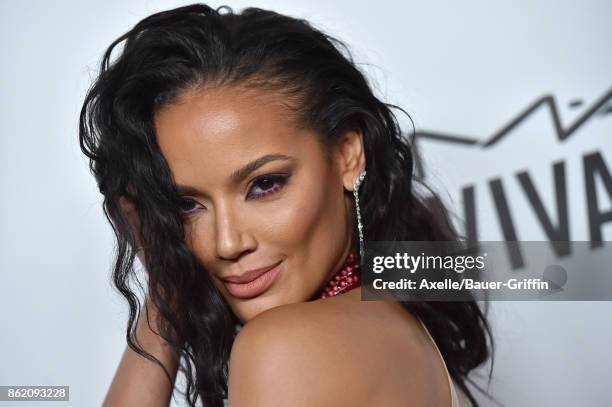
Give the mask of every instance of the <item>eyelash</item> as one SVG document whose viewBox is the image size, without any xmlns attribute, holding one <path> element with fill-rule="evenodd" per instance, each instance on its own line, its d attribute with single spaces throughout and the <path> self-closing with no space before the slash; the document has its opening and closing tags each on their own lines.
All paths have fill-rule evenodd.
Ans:
<svg viewBox="0 0 612 407">
<path fill-rule="evenodd" d="M 273 186 L 251 197 L 251 199 L 261 199 L 269 195 L 279 192 L 286 184 L 291 174 L 268 174 L 256 178 L 251 187 L 247 195 L 247 199 L 252 195 L 251 192 L 255 186 L 260 185 L 264 181 L 273 181 Z M 179 203 L 178 209 L 182 216 L 187 217 L 196 211 L 192 210 L 184 211 L 180 206 L 184 204 L 190 204 L 200 205 L 194 200 L 185 196 Z"/>
</svg>

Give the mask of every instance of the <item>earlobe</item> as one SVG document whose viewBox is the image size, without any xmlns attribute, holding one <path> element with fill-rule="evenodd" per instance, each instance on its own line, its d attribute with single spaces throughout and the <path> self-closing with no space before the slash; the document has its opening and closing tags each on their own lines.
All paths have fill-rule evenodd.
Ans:
<svg viewBox="0 0 612 407">
<path fill-rule="evenodd" d="M 355 181 L 364 170 L 366 165 L 363 138 L 363 134 L 359 131 L 352 130 L 346 132 L 341 141 L 339 147 L 339 153 L 341 166 L 340 167 L 344 188 L 348 191 L 353 191 Z"/>
</svg>

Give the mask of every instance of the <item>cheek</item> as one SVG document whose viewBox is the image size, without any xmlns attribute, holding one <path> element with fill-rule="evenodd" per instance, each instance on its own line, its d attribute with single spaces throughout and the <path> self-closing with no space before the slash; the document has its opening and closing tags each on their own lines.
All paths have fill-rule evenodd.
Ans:
<svg viewBox="0 0 612 407">
<path fill-rule="evenodd" d="M 208 226 L 206 226 L 206 220 L 201 217 L 196 216 L 192 219 L 184 223 L 185 238 L 185 242 L 191 250 L 200 263 L 206 267 L 210 264 L 214 255 L 211 237 Z"/>
<path fill-rule="evenodd" d="M 262 217 L 261 231 L 267 232 L 268 237 L 287 249 L 298 250 L 309 250 L 314 242 L 312 240 L 316 238 L 321 228 L 330 226 L 330 214 L 334 212 L 333 199 L 328 190 L 328 181 L 323 180 L 319 182 L 304 182 L 294 189 L 287 199 L 279 201 L 279 205 L 268 213 L 266 217 Z M 312 176 L 311 180 L 317 178 Z"/>
</svg>

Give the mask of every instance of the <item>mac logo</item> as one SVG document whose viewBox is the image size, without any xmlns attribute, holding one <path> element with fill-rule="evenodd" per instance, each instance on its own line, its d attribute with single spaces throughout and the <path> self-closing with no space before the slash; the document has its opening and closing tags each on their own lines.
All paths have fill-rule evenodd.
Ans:
<svg viewBox="0 0 612 407">
<path fill-rule="evenodd" d="M 509 182 L 518 182 L 518 187 L 522 192 L 549 241 L 571 241 L 570 228 L 570 214 L 574 214 L 577 209 L 585 209 L 591 249 L 602 246 L 602 230 L 605 224 L 612 221 L 612 208 L 601 204 L 607 200 L 612 203 L 612 178 L 610 165 L 606 163 L 606 154 L 609 159 L 612 151 L 603 146 L 612 146 L 611 140 L 602 138 L 595 148 L 584 152 L 576 158 L 581 160 L 582 174 L 578 175 L 584 186 L 582 191 L 568 191 L 566 159 L 557 160 L 550 163 L 553 175 L 552 184 L 544 188 L 539 176 L 540 191 L 533 182 L 535 170 L 529 168 L 529 163 L 523 168 L 513 170 L 512 176 L 495 174 L 496 169 L 489 166 L 486 183 L 466 182 L 460 189 L 465 225 L 464 235 L 470 240 L 479 240 L 479 220 L 476 205 L 478 194 L 486 195 L 491 199 L 501 234 L 505 241 L 518 241 L 517 222 L 511 210 L 511 201 L 516 195 L 509 196 L 505 191 Z M 554 96 L 550 95 L 539 97 L 489 137 L 482 138 L 429 131 L 416 131 L 415 136 L 415 145 L 419 150 L 424 140 L 445 143 L 447 149 L 452 149 L 451 155 L 457 153 L 456 149 L 460 146 L 477 149 L 479 155 L 493 155 L 502 144 L 510 142 L 519 125 L 527 123 L 537 112 L 547 111 L 558 143 L 565 143 L 584 129 L 586 123 L 597 118 L 607 119 L 612 117 L 612 87 L 591 104 L 567 126 L 563 126 Z M 584 194 L 583 208 L 568 208 L 568 192 Z M 511 254 L 513 268 L 520 268 L 524 263 L 519 249 Z M 570 255 L 571 245 L 554 245 L 557 257 Z M 542 192 L 550 194 L 552 190 L 554 209 L 545 209 Z M 538 148 L 546 142 L 532 140 L 522 148 Z M 427 175 L 420 162 L 417 162 L 416 175 L 425 179 Z M 569 108 L 583 107 L 583 101 L 575 100 L 569 103 Z M 601 136 L 612 138 L 612 134 L 605 134 Z M 547 158 L 545 150 L 540 157 Z"/>
</svg>

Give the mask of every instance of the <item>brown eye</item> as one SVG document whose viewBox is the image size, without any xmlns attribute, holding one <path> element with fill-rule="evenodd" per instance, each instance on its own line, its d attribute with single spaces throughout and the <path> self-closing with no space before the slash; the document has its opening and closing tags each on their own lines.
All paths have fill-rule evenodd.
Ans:
<svg viewBox="0 0 612 407">
<path fill-rule="evenodd" d="M 266 175 L 259 178 L 253 183 L 253 186 L 249 192 L 248 198 L 258 199 L 271 194 L 275 193 L 279 191 L 284 187 L 288 180 L 291 174 L 269 174 L 271 175 Z"/>
<path fill-rule="evenodd" d="M 258 182 L 259 187 L 264 191 L 266 191 L 272 188 L 275 184 L 274 180 L 269 178 L 265 178 Z"/>
<path fill-rule="evenodd" d="M 187 198 L 183 198 L 177 203 L 177 208 L 182 216 L 188 216 L 198 210 L 198 206 L 200 206 L 201 205 L 192 199 Z"/>
</svg>

